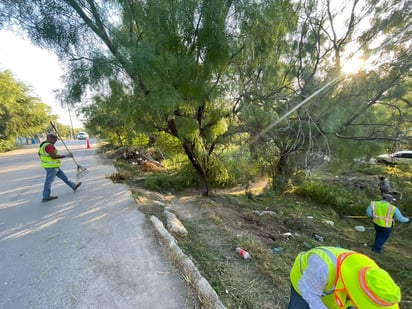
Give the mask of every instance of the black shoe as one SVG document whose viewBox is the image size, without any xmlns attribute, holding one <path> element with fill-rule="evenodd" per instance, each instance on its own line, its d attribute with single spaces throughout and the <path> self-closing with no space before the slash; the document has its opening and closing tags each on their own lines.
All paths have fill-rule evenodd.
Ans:
<svg viewBox="0 0 412 309">
<path fill-rule="evenodd" d="M 79 188 L 82 183 L 83 182 L 78 182 L 80 183 L 77 183 L 75 187 L 74 186 L 73 191 L 75 191 Z"/>
<path fill-rule="evenodd" d="M 47 198 L 42 199 L 42 202 L 46 202 L 59 198 L 56 196 L 50 196 Z"/>
</svg>

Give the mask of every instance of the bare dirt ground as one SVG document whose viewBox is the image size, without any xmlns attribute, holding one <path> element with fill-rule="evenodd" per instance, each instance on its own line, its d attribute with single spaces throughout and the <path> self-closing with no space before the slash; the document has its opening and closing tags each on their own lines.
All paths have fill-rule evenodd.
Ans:
<svg viewBox="0 0 412 309">
<path fill-rule="evenodd" d="M 191 189 L 179 193 L 155 192 L 146 189 L 134 180 L 144 178 L 144 174 L 132 177 L 132 181 L 120 173 L 113 180 L 127 182 L 135 197 L 139 210 L 148 216 L 155 215 L 166 225 L 165 209 L 174 213 L 183 224 L 189 233 L 186 237 L 174 235 L 180 248 L 189 256 L 228 308 L 262 309 L 271 308 L 283 309 L 287 307 L 290 291 L 289 272 L 297 253 L 318 246 L 338 246 L 367 254 L 391 274 L 402 289 L 403 298 L 402 309 L 412 308 L 412 246 L 410 238 L 410 224 L 398 224 L 385 247 L 387 253 L 380 255 L 371 251 L 374 235 L 373 226 L 369 219 L 354 219 L 344 218 L 330 207 L 292 195 L 275 195 L 266 190 L 267 179 L 260 179 L 251 184 L 247 191 L 244 187 L 212 191 L 209 197 L 200 196 L 199 190 Z M 332 175 L 322 177 L 330 177 L 329 181 L 333 181 L 356 190 L 377 191 L 377 175 L 363 175 L 349 172 L 337 177 Z M 235 251 L 236 246 L 245 249 L 253 256 L 250 260 L 242 260 Z M 354 226 L 363 226 L 366 232 L 357 232 Z M 361 204 L 362 214 L 368 205 Z M 351 213 L 349 208 L 347 215 L 359 215 Z M 211 308 L 204 304 L 204 308 Z"/>
<path fill-rule="evenodd" d="M 411 293 L 411 267 L 406 265 L 412 260 L 409 242 L 403 242 L 408 233 L 409 225 L 398 226 L 386 247 L 387 251 L 394 254 L 378 255 L 370 250 L 374 235 L 373 227 L 368 219 L 344 219 L 332 210 L 307 204 L 303 201 L 280 197 L 274 198 L 263 194 L 268 181 L 262 179 L 252 184 L 250 188 L 253 198 L 248 198 L 245 189 L 240 187 L 228 190 L 214 191 L 209 198 L 200 196 L 197 190 L 189 190 L 175 195 L 152 192 L 136 186 L 131 187 L 140 210 L 149 215 L 155 215 L 165 222 L 164 207 L 174 213 L 188 230 L 190 234 L 185 238 L 174 235 L 183 250 L 195 263 L 203 275 L 210 283 L 228 308 L 286 308 L 289 295 L 289 270 L 297 253 L 312 247 L 324 245 L 339 246 L 367 254 L 373 258 L 386 269 L 395 273 L 396 280 L 402 282 L 402 288 L 405 301 L 400 308 L 410 308 Z M 241 260 L 234 250 L 237 246 L 247 249 L 253 257 L 250 261 Z M 363 225 L 366 231 L 362 233 L 353 230 L 356 225 Z M 403 255 L 402 262 L 397 259 L 398 254 Z M 396 265 L 402 265 L 399 274 Z M 274 253 L 276 247 L 280 252 Z"/>
</svg>

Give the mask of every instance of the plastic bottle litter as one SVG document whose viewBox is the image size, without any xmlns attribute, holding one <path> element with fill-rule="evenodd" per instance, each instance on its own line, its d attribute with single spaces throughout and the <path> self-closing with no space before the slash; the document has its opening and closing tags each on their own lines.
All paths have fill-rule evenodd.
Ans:
<svg viewBox="0 0 412 309">
<path fill-rule="evenodd" d="M 365 227 L 363 226 L 355 226 L 354 229 L 359 232 L 365 232 Z"/>
<path fill-rule="evenodd" d="M 241 248 L 237 247 L 235 251 L 239 254 L 239 256 L 243 258 L 244 259 L 250 259 L 251 257 L 249 253 L 245 250 Z"/>
</svg>

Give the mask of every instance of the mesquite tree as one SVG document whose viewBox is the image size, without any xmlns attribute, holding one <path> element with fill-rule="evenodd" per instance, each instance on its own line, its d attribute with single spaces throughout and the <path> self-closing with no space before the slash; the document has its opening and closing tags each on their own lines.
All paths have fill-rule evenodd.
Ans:
<svg viewBox="0 0 412 309">
<path fill-rule="evenodd" d="M 50 107 L 32 94 L 30 90 L 29 86 L 17 81 L 10 71 L 4 71 L 0 73 L 0 151 L 4 151 L 12 149 L 15 145 L 17 137 L 21 136 L 30 137 L 46 131 L 49 121 L 49 117 L 52 116 Z"/>
<path fill-rule="evenodd" d="M 135 129 L 159 130 L 164 131 L 178 138 L 186 154 L 199 176 L 203 194 L 208 195 L 208 163 L 216 149 L 225 142 L 226 137 L 236 131 L 229 130 L 243 100 L 244 89 L 264 67 L 268 84 L 279 59 L 273 59 L 266 65 L 264 57 L 279 57 L 280 53 L 276 51 L 277 42 L 281 46 L 286 34 L 294 27 L 295 15 L 291 3 L 283 0 L 259 1 L 201 0 L 98 1 L 94 0 L 17 1 L 1 0 L 3 21 L 17 21 L 35 43 L 55 51 L 67 65 L 69 71 L 66 76 L 68 100 L 80 101 L 84 94 L 98 91 L 101 99 L 105 94 L 110 104 L 116 104 L 116 115 L 124 117 L 125 121 Z M 262 65 L 252 64 L 251 57 Z"/>
<path fill-rule="evenodd" d="M 140 131 L 163 131 L 177 138 L 199 176 L 203 194 L 208 195 L 209 164 L 216 150 L 228 143 L 228 136 L 240 132 L 249 134 L 252 157 L 267 162 L 274 185 L 284 182 L 295 167 L 305 167 L 326 154 L 336 157 L 342 148 L 351 149 L 348 141 L 411 141 L 405 130 L 410 126 L 410 48 L 411 26 L 408 19 L 411 9 L 410 1 L 350 0 L 338 3 L 330 0 L 278 1 L 172 0 L 127 1 L 67 0 L 42 1 L 0 0 L 1 10 L 0 23 L 16 21 L 38 45 L 54 50 L 67 65 L 67 99 L 76 102 L 88 94 L 99 93 L 96 110 L 108 112 L 117 119 L 107 123 L 114 127 Z M 347 79 L 342 76 L 342 68 L 357 50 L 370 62 L 359 74 Z M 307 100 L 306 104 L 293 110 Z"/>
<path fill-rule="evenodd" d="M 285 183 L 295 168 L 308 168 L 322 160 L 342 157 L 346 154 L 352 157 L 372 153 L 374 149 L 393 143 L 400 147 L 411 146 L 411 94 L 408 88 L 410 84 L 411 52 L 411 26 L 409 18 L 411 11 L 410 1 L 367 1 L 353 0 L 337 3 L 331 0 L 313 1 L 301 1 L 298 12 L 299 20 L 297 30 L 290 34 L 290 49 L 285 49 L 281 59 L 289 62 L 285 70 L 283 87 L 262 87 L 264 80 L 255 82 L 260 86 L 260 105 L 255 101 L 248 105 L 245 113 L 253 141 L 251 151 L 258 157 L 262 157 L 269 166 L 275 189 Z M 360 55 L 367 61 L 357 74 L 345 75 L 343 71 L 351 59 Z"/>
</svg>

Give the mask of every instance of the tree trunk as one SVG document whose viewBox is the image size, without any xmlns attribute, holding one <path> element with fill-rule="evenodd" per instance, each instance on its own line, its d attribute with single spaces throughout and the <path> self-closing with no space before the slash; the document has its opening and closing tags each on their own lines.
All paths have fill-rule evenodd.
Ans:
<svg viewBox="0 0 412 309">
<path fill-rule="evenodd" d="M 287 182 L 288 177 L 286 176 L 291 172 L 288 166 L 288 155 L 280 155 L 280 156 L 275 168 L 275 175 L 273 175 L 272 184 L 272 189 L 276 191 L 281 192 L 285 189 Z"/>
<path fill-rule="evenodd" d="M 281 154 L 279 158 L 279 160 L 277 166 L 277 174 L 280 175 L 284 176 L 284 175 L 288 174 L 289 170 L 288 169 L 288 155 L 283 155 Z"/>
<path fill-rule="evenodd" d="M 204 169 L 197 158 L 196 154 L 194 150 L 194 144 L 188 141 L 184 141 L 179 137 L 178 130 L 176 124 L 173 120 L 168 120 L 168 128 L 167 132 L 180 140 L 182 144 L 184 150 L 192 165 L 195 169 L 199 177 L 202 193 L 203 196 L 208 196 L 209 191 L 206 174 Z"/>
<path fill-rule="evenodd" d="M 201 187 L 202 195 L 204 196 L 208 196 L 209 191 L 206 174 L 203 168 L 197 159 L 192 146 L 190 143 L 186 142 L 182 144 L 185 152 L 196 171 L 199 177 Z"/>
</svg>

